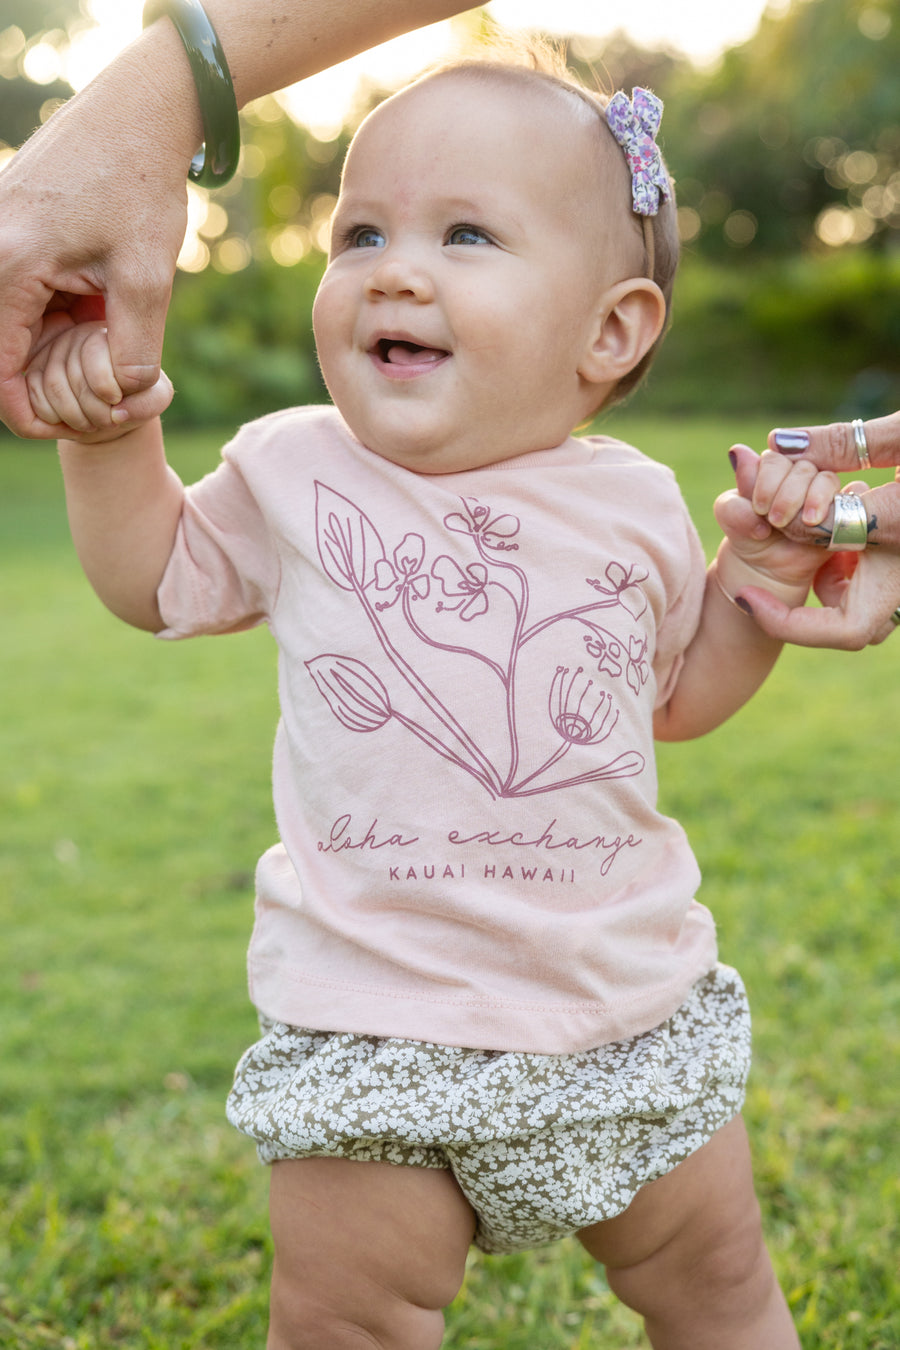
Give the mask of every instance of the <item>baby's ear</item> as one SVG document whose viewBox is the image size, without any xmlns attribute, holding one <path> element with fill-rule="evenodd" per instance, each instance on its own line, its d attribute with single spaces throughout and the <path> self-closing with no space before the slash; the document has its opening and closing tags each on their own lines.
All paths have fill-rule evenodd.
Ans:
<svg viewBox="0 0 900 1350">
<path fill-rule="evenodd" d="M 579 366 L 579 374 L 591 384 L 615 384 L 636 367 L 662 331 L 666 317 L 666 302 L 659 285 L 647 278 L 632 278 L 617 284 L 605 292 L 597 312 L 597 321 L 592 331 L 589 345 Z"/>
</svg>

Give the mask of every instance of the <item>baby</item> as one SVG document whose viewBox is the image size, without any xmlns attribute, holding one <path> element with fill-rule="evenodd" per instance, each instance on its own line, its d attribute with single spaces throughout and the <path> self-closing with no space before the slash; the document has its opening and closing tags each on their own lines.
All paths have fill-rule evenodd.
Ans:
<svg viewBox="0 0 900 1350">
<path fill-rule="evenodd" d="M 281 715 L 275 746 L 274 794 L 280 841 L 260 859 L 249 978 L 263 1033 L 238 1066 L 228 1114 L 270 1164 L 274 1244 L 269 1350 L 374 1345 L 400 1350 L 436 1348 L 471 1245 L 506 1253 L 574 1234 L 606 1268 L 611 1288 L 643 1316 L 651 1344 L 671 1350 L 786 1350 L 799 1344 L 764 1246 L 740 1112 L 749 1060 L 749 1015 L 739 976 L 717 962 L 713 918 L 695 898 L 700 874 L 680 825 L 657 812 L 653 742 L 702 736 L 742 706 L 766 676 L 780 651 L 732 598 L 752 582 L 799 606 L 822 557 L 769 528 L 800 509 L 825 516 L 834 483 L 798 466 L 740 464 L 743 493 L 724 493 L 715 508 L 726 537 L 709 569 L 671 472 L 614 438 L 571 434 L 638 382 L 664 330 L 677 255 L 673 189 L 654 140 L 662 105 L 643 90 L 609 100 L 584 91 L 562 68 L 491 57 L 437 69 L 380 105 L 356 132 L 344 169 L 329 261 L 314 306 L 315 341 L 334 406 L 284 410 L 241 429 L 215 472 L 186 491 L 166 464 L 158 416 L 172 395 L 168 382 L 122 404 L 100 324 L 71 327 L 41 352 L 28 374 L 36 413 L 70 428 L 60 448 L 74 539 L 89 579 L 114 613 L 167 639 L 268 625 L 278 645 Z"/>
</svg>

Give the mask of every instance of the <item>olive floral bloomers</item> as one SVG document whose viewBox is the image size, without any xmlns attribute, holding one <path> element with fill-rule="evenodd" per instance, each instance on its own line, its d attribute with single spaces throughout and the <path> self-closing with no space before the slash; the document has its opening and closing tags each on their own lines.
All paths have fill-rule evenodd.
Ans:
<svg viewBox="0 0 900 1350">
<path fill-rule="evenodd" d="M 309 1030 L 263 1021 L 264 1036 L 240 1060 L 227 1108 L 230 1122 L 256 1140 L 261 1161 L 324 1156 L 451 1170 L 478 1217 L 475 1244 L 487 1252 L 510 1252 L 544 1244 L 621 1213 L 643 1185 L 669 1171 L 704 1144 L 741 1109 L 750 1057 L 750 1018 L 744 989 L 737 972 L 721 965 L 693 987 L 690 996 L 671 1018 L 650 1032 L 580 1053 L 545 1055 L 448 1047 L 413 1040 Z"/>
</svg>

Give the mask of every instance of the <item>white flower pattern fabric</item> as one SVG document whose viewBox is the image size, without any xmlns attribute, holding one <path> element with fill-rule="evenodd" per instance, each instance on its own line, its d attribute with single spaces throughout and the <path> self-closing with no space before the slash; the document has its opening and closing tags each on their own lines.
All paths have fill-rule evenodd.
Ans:
<svg viewBox="0 0 900 1350">
<path fill-rule="evenodd" d="M 636 86 L 631 102 L 621 90 L 611 98 L 606 109 L 606 120 L 617 141 L 622 147 L 632 175 L 633 212 L 643 216 L 655 216 L 660 208 L 660 198 L 670 196 L 669 181 L 656 140 L 663 109 L 663 102 L 648 90 Z"/>
<path fill-rule="evenodd" d="M 750 1015 L 743 984 L 736 972 L 722 964 L 695 985 L 688 999 L 669 1020 L 648 1033 L 573 1055 L 544 1055 L 447 1047 L 419 1041 L 303 1029 L 263 1021 L 264 1036 L 240 1060 L 227 1109 L 232 1124 L 256 1140 L 261 1161 L 324 1155 L 451 1170 L 478 1217 L 475 1244 L 487 1252 L 510 1252 L 540 1246 L 623 1212 L 643 1185 L 669 1171 L 704 1144 L 741 1109 L 750 1059 Z"/>
</svg>

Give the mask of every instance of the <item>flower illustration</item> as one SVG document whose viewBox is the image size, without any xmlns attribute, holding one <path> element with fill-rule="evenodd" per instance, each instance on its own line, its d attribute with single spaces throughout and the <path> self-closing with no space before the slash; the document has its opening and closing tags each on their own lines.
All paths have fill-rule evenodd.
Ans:
<svg viewBox="0 0 900 1350">
<path fill-rule="evenodd" d="M 637 695 L 647 680 L 649 672 L 649 666 L 646 658 L 648 646 L 647 640 L 632 636 L 629 639 L 629 649 L 626 676 L 629 685 Z"/>
<path fill-rule="evenodd" d="M 488 583 L 488 570 L 482 563 L 468 563 L 464 570 L 450 556 L 440 555 L 431 567 L 432 574 L 440 583 L 445 598 L 457 599 L 456 605 L 439 602 L 437 606 L 438 611 L 458 611 L 462 620 L 469 621 L 487 612 L 489 603 L 486 592 Z"/>
<path fill-rule="evenodd" d="M 380 593 L 394 589 L 393 599 L 376 602 L 376 608 L 380 611 L 390 608 L 405 591 L 415 599 L 425 599 L 430 593 L 430 582 L 428 576 L 422 569 L 425 552 L 425 541 L 420 534 L 408 533 L 394 551 L 392 564 L 385 556 L 375 563 L 375 586 Z"/>
<path fill-rule="evenodd" d="M 623 647 L 619 641 L 592 625 L 588 625 L 592 632 L 584 635 L 585 646 L 589 655 L 596 659 L 598 672 L 605 673 L 617 678 L 622 676 L 622 669 Z"/>
<path fill-rule="evenodd" d="M 614 561 L 608 564 L 605 573 L 606 585 L 596 579 L 587 578 L 589 585 L 602 594 L 616 597 L 619 603 L 637 620 L 647 608 L 647 600 L 640 586 L 649 576 L 648 569 L 634 565 L 627 569 L 620 563 Z"/>
<path fill-rule="evenodd" d="M 336 721 L 350 732 L 369 733 L 393 723 L 400 734 L 413 736 L 425 752 L 467 775 L 493 798 L 530 797 L 636 775 L 645 770 L 645 756 L 626 746 L 606 760 L 600 745 L 612 737 L 620 716 L 609 681 L 625 679 L 636 697 L 650 678 L 648 637 L 634 635 L 650 601 L 642 588 L 650 573 L 644 566 L 612 561 L 599 579 L 586 578 L 582 563 L 570 580 L 593 588 L 591 597 L 569 593 L 561 610 L 531 592 L 531 565 L 503 555 L 519 550 L 520 517 L 471 497 L 455 497 L 439 534 L 419 522 L 391 549 L 368 512 L 324 483 L 316 482 L 316 540 L 322 573 L 357 606 L 358 622 L 352 636 L 358 658 L 326 651 L 306 662 L 306 669 Z M 499 734 L 487 738 L 480 704 L 502 714 Z M 586 666 L 569 667 L 567 642 L 579 643 L 583 637 Z M 600 612 L 615 611 L 632 636 L 605 625 Z M 536 711 L 531 701 L 536 679 L 543 696 Z M 543 697 L 551 726 L 542 720 Z"/>
<path fill-rule="evenodd" d="M 570 744 L 594 744 L 607 738 L 615 727 L 619 715 L 613 706 L 611 695 L 597 687 L 580 666 L 572 673 L 568 667 L 559 666 L 556 671 L 549 694 L 549 709 L 551 722 L 558 733 Z"/>
<path fill-rule="evenodd" d="M 369 732 L 380 729 L 392 718 L 392 712 L 388 692 L 378 677 L 363 663 L 352 658 L 331 654 L 325 654 L 305 663 L 312 678 L 337 719 L 350 731 Z"/>
<path fill-rule="evenodd" d="M 485 547 L 500 551 L 515 551 L 519 544 L 508 542 L 519 532 L 520 522 L 515 516 L 507 514 L 492 517 L 489 508 L 483 505 L 475 498 L 460 498 L 464 511 L 452 513 L 443 520 L 448 529 L 457 533 L 468 534 L 481 540 Z"/>
</svg>

